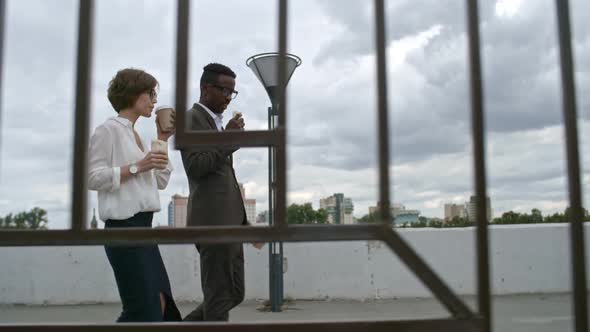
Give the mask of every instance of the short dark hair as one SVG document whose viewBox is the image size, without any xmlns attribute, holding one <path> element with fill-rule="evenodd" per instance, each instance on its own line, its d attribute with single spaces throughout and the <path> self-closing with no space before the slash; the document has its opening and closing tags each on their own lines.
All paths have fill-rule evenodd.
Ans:
<svg viewBox="0 0 590 332">
<path fill-rule="evenodd" d="M 218 83 L 219 75 L 225 75 L 230 76 L 235 79 L 237 76 L 230 68 L 224 65 L 217 63 L 210 63 L 203 68 L 203 72 L 201 77 L 200 84 L 202 86 L 206 84 L 214 84 Z"/>
<path fill-rule="evenodd" d="M 110 81 L 108 89 L 108 98 L 111 104 L 117 113 L 126 108 L 133 106 L 141 94 L 154 89 L 158 86 L 158 81 L 151 75 L 143 70 L 131 68 L 127 68 L 118 71 L 115 77 Z"/>
</svg>

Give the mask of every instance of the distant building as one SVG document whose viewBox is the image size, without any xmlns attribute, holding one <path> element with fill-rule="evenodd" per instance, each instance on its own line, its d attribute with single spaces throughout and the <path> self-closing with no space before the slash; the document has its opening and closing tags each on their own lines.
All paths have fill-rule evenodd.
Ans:
<svg viewBox="0 0 590 332">
<path fill-rule="evenodd" d="M 256 199 L 250 199 L 246 197 L 246 192 L 244 187 L 242 183 L 239 183 L 240 192 L 244 203 L 244 207 L 246 212 L 246 215 L 248 222 L 252 224 L 256 223 L 257 214 L 256 213 Z"/>
<path fill-rule="evenodd" d="M 171 200 L 168 205 L 168 226 L 170 227 L 174 227 L 174 208 L 173 203 Z"/>
<path fill-rule="evenodd" d="M 420 212 L 419 210 L 409 210 L 403 209 L 405 210 L 400 210 L 398 211 L 393 215 L 394 219 L 394 224 L 406 224 L 406 223 L 410 224 L 419 222 Z"/>
<path fill-rule="evenodd" d="M 96 229 L 98 228 L 98 224 L 96 216 L 95 210 L 93 207 L 93 216 L 90 224 L 90 228 L 92 229 Z"/>
<path fill-rule="evenodd" d="M 396 215 L 397 212 L 405 210 L 405 206 L 401 204 L 394 203 L 390 205 L 390 212 L 392 216 Z M 377 215 L 378 211 L 379 213 L 379 208 L 380 204 L 377 205 L 379 206 L 373 206 L 369 207 L 369 214 L 373 214 Z"/>
<path fill-rule="evenodd" d="M 419 221 L 420 211 L 418 210 L 408 210 L 404 205 L 395 203 L 390 206 L 391 215 L 394 219 L 394 224 L 414 223 Z M 379 203 L 378 206 L 369 207 L 369 214 L 373 214 L 377 215 L 379 211 Z"/>
<path fill-rule="evenodd" d="M 187 213 L 188 197 L 177 194 L 172 196 L 171 201 L 168 206 L 168 226 L 173 227 L 187 227 Z M 256 199 L 249 199 L 245 197 L 245 190 L 242 184 L 239 184 L 240 190 L 244 203 L 244 207 L 246 212 L 246 216 L 247 220 L 251 223 L 256 223 Z"/>
<path fill-rule="evenodd" d="M 335 193 L 335 194 L 326 198 L 320 199 L 320 208 L 326 210 L 328 214 L 327 222 L 331 224 L 353 224 L 355 220 L 353 214 L 354 210 L 354 206 L 351 199 L 346 197 L 341 193 Z"/>
<path fill-rule="evenodd" d="M 463 204 L 455 204 L 449 203 L 444 205 L 444 217 L 445 221 L 448 221 L 453 219 L 456 217 L 464 218 L 467 217 L 467 210 L 465 205 Z"/>
<path fill-rule="evenodd" d="M 269 213 L 268 211 L 264 211 L 264 212 L 258 214 L 258 215 L 256 219 L 256 224 L 268 224 L 269 220 Z"/>
<path fill-rule="evenodd" d="M 247 218 L 248 222 L 252 224 L 256 222 L 256 216 L 257 218 L 256 211 L 256 200 L 254 199 L 244 199 L 244 204 Z"/>
<path fill-rule="evenodd" d="M 168 226 L 173 227 L 187 227 L 187 213 L 188 197 L 176 194 L 173 195 L 168 207 Z"/>
<path fill-rule="evenodd" d="M 467 215 L 470 222 L 475 222 L 476 220 L 476 213 L 477 209 L 476 202 L 476 196 L 470 196 L 470 201 L 466 203 L 466 205 Z M 486 200 L 487 202 L 487 209 L 486 213 L 487 221 L 489 222 L 491 221 L 493 216 L 492 213 L 491 199 L 488 196 Z"/>
</svg>

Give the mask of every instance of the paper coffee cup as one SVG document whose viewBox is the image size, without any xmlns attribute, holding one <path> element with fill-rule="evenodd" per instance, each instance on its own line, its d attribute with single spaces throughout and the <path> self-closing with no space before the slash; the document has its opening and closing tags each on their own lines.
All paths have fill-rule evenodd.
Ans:
<svg viewBox="0 0 590 332">
<path fill-rule="evenodd" d="M 242 113 L 240 112 L 235 111 L 234 110 L 233 115 L 232 117 L 234 118 L 238 118 L 242 116 Z"/>
<path fill-rule="evenodd" d="M 169 132 L 173 130 L 175 125 L 173 119 L 172 120 L 172 115 L 175 111 L 173 107 L 166 105 L 161 106 L 157 107 L 155 112 L 156 114 L 157 120 L 159 123 L 161 130 L 165 132 Z"/>
<path fill-rule="evenodd" d="M 157 152 L 166 153 L 167 155 L 168 150 L 168 146 L 167 142 L 161 140 L 153 139 L 151 142 L 151 152 Z"/>
</svg>

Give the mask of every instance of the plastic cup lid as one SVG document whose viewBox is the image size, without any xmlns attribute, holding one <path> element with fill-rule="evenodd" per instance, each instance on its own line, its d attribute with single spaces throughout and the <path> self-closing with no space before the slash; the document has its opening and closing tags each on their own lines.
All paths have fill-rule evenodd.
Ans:
<svg viewBox="0 0 590 332">
<path fill-rule="evenodd" d="M 156 112 L 157 112 L 164 109 L 175 109 L 172 106 L 168 105 L 163 105 L 156 107 L 155 113 Z"/>
</svg>

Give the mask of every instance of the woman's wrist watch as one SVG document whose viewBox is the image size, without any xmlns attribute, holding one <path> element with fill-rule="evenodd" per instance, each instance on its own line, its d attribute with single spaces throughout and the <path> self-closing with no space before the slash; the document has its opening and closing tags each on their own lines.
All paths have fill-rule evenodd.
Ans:
<svg viewBox="0 0 590 332">
<path fill-rule="evenodd" d="M 134 163 L 129 166 L 129 170 L 130 174 L 135 175 L 137 174 L 139 170 L 137 165 Z"/>
</svg>

